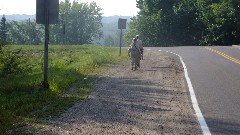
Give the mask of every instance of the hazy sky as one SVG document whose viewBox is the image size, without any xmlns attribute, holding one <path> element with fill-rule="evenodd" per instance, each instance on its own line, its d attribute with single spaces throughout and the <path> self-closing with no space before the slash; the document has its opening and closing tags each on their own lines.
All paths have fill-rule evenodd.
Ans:
<svg viewBox="0 0 240 135">
<path fill-rule="evenodd" d="M 124 15 L 131 16 L 136 15 L 138 10 L 136 7 L 136 0 L 76 0 L 74 1 L 83 2 L 89 2 L 94 1 L 98 4 L 97 5 L 104 9 L 102 11 L 104 16 L 119 15 L 121 15 L 126 16 Z M 27 14 L 32 15 L 36 13 L 36 0 L 0 0 L 0 14 L 10 15 L 11 14 Z M 66 1 L 64 0 L 58 0 L 61 1 Z M 72 1 L 74 0 L 69 0 Z"/>
</svg>

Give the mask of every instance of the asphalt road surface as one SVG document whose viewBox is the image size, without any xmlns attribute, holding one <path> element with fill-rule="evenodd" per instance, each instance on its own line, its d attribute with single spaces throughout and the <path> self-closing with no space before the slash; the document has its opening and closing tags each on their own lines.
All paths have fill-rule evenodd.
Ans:
<svg viewBox="0 0 240 135">
<path fill-rule="evenodd" d="M 211 134 L 215 135 L 240 135 L 240 49 L 236 47 L 229 46 L 215 47 L 208 47 L 208 48 L 200 46 L 201 47 L 171 47 L 149 48 L 144 49 L 150 49 L 154 51 L 158 51 L 159 50 L 173 52 L 179 54 L 182 58 L 187 67 L 189 76 L 191 80 L 198 102 L 199 106 L 204 117 L 210 130 Z"/>
</svg>

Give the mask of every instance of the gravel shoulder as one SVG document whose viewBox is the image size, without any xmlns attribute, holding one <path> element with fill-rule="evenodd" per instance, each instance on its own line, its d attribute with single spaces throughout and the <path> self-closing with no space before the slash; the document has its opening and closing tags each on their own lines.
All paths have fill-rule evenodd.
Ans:
<svg viewBox="0 0 240 135">
<path fill-rule="evenodd" d="M 102 76 L 103 78 L 93 87 L 97 90 L 91 94 L 87 99 L 77 103 L 57 118 L 53 118 L 47 121 L 47 125 L 35 134 L 62 135 L 69 135 L 67 134 L 78 135 L 88 134 L 95 135 L 129 134 L 136 135 L 143 135 L 180 134 L 184 135 L 191 134 L 202 134 L 202 132 L 193 110 L 188 90 L 184 76 L 184 72 L 179 58 L 175 55 L 163 52 L 151 51 L 144 51 L 144 60 L 141 61 L 141 69 L 134 71 L 131 70 L 130 62 L 111 66 Z"/>
</svg>

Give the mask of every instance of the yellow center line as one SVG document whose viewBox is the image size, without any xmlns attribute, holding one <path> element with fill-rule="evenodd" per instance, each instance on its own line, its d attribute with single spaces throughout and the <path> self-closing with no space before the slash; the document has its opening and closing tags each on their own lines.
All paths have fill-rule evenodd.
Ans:
<svg viewBox="0 0 240 135">
<path fill-rule="evenodd" d="M 218 54 L 227 59 L 235 63 L 240 64 L 240 60 L 232 57 L 222 52 L 216 50 L 209 47 L 204 47 L 207 49 L 210 51 L 211 51 Z"/>
</svg>

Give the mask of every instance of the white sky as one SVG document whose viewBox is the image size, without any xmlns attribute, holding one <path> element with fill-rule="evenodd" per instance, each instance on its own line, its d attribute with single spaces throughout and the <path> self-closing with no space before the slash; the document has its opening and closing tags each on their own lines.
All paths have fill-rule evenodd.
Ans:
<svg viewBox="0 0 240 135">
<path fill-rule="evenodd" d="M 103 16 L 121 15 L 124 16 L 132 16 L 137 15 L 138 10 L 139 11 L 136 7 L 136 0 L 76 0 L 74 1 L 84 2 L 88 2 L 95 1 L 99 7 L 100 6 L 102 8 Z M 10 15 L 13 14 L 23 14 L 34 15 L 36 12 L 36 0 L 0 0 L 0 14 Z M 61 1 L 66 1 L 64 0 L 58 0 Z M 69 0 L 72 1 L 74 0 Z"/>
</svg>

